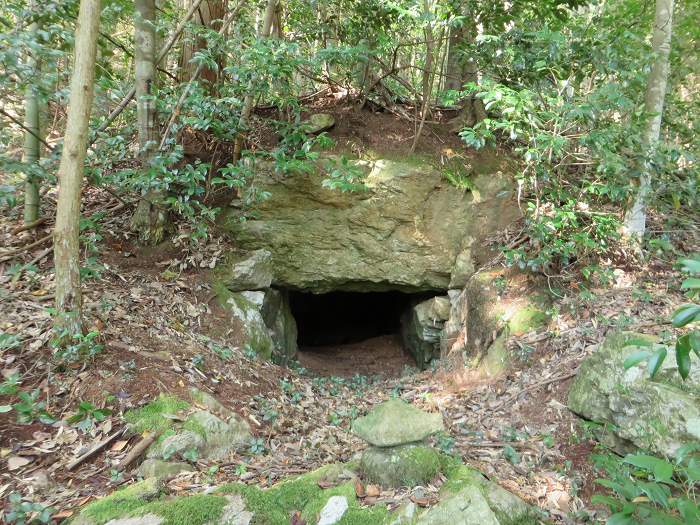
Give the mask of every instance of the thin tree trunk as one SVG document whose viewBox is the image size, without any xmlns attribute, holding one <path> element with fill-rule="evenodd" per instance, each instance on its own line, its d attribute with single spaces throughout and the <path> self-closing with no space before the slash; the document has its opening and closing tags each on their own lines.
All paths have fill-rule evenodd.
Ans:
<svg viewBox="0 0 700 525">
<path fill-rule="evenodd" d="M 447 89 L 461 90 L 466 83 L 478 83 L 478 66 L 473 57 L 465 55 L 464 46 L 473 44 L 478 32 L 476 21 L 468 19 L 459 29 L 454 29 L 451 35 L 447 69 L 447 80 L 446 85 Z M 461 109 L 459 115 L 449 123 L 451 130 L 457 132 L 465 127 L 471 127 L 487 117 L 482 100 L 470 95 L 461 100 Z"/>
<path fill-rule="evenodd" d="M 195 19 L 199 24 L 209 29 L 218 30 L 226 12 L 226 0 L 205 0 L 199 7 Z M 181 82 L 185 82 L 191 79 L 199 65 L 191 60 L 199 50 L 206 48 L 206 40 L 202 38 L 195 38 L 191 35 L 185 41 L 183 45 L 179 69 Z M 199 76 L 205 83 L 212 92 L 218 81 L 218 77 L 220 68 L 210 68 L 205 66 L 200 71 Z M 194 0 L 186 0 L 185 6 L 188 7 Z"/>
<path fill-rule="evenodd" d="M 89 119 L 94 95 L 94 81 L 101 0 L 81 0 L 75 36 L 75 55 L 67 114 L 67 121 L 63 147 L 58 173 L 59 186 L 54 238 L 55 285 L 56 308 L 55 327 L 59 332 L 81 333 L 82 303 L 79 252 L 79 229 L 82 180 L 87 147 Z"/>
<path fill-rule="evenodd" d="M 420 116 L 420 121 L 411 148 L 411 152 L 414 152 L 423 130 L 424 124 L 430 111 L 430 103 L 432 96 L 432 89 L 435 76 L 434 67 L 436 59 L 439 54 L 440 47 L 435 48 L 433 27 L 432 22 L 427 22 L 424 30 L 424 34 L 426 42 L 426 52 L 424 66 L 422 76 L 422 100 Z M 433 6 L 431 0 L 424 0 L 424 12 L 426 16 L 430 14 Z"/>
<path fill-rule="evenodd" d="M 148 169 L 158 148 L 159 142 L 159 129 L 157 124 L 156 103 L 157 90 L 156 51 L 156 0 L 136 0 L 135 4 L 136 10 L 134 26 L 135 54 L 135 88 L 136 92 L 139 154 L 143 170 Z M 162 240 L 167 220 L 166 212 L 158 205 L 161 196 L 151 190 L 139 202 L 131 221 L 131 229 L 137 232 L 141 241 L 156 244 Z"/>
<path fill-rule="evenodd" d="M 159 139 L 156 118 L 156 36 L 155 25 L 156 21 L 155 8 L 155 0 L 135 0 L 136 11 L 135 25 L 135 88 L 136 92 L 139 153 L 143 164 L 149 162 L 157 148 Z"/>
<path fill-rule="evenodd" d="M 24 162 L 29 165 L 25 179 L 24 206 L 24 224 L 34 223 L 39 217 L 40 203 L 39 182 L 34 171 L 40 159 L 41 145 L 40 113 L 38 95 L 34 84 L 26 87 L 25 104 Z M 27 66 L 34 74 L 35 78 L 38 78 L 39 70 L 39 63 L 30 50 L 27 56 Z M 39 29 L 36 21 L 29 26 L 30 39 L 35 40 Z M 30 7 L 34 7 L 34 2 L 30 2 Z"/>
<path fill-rule="evenodd" d="M 244 131 L 247 127 L 249 122 L 254 103 L 257 79 L 257 75 L 253 75 L 250 80 L 242 108 L 239 120 L 239 131 L 234 144 L 233 158 L 234 162 L 240 160 L 241 156 L 244 137 Z M 262 26 L 258 35 L 258 39 L 266 39 L 270 37 L 273 22 L 277 8 L 278 0 L 267 0 L 266 8 L 262 23 Z"/>
<path fill-rule="evenodd" d="M 645 112 L 652 116 L 648 118 L 642 139 L 642 144 L 645 149 L 644 153 L 648 158 L 652 156 L 656 149 L 660 136 L 663 108 L 670 68 L 669 61 L 671 46 L 674 0 L 656 0 L 655 18 L 653 30 L 652 47 L 655 57 L 647 82 L 645 98 Z M 646 220 L 646 201 L 651 185 L 651 166 L 649 160 L 644 160 L 638 182 L 638 189 L 630 208 L 625 213 L 623 232 L 630 238 L 640 241 L 645 232 Z"/>
</svg>

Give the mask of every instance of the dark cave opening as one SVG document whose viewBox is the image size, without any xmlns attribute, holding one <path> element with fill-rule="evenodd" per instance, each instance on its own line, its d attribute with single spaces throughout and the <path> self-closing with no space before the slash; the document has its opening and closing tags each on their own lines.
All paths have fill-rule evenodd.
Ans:
<svg viewBox="0 0 700 525">
<path fill-rule="evenodd" d="M 400 330 L 401 316 L 414 304 L 423 298 L 423 294 L 412 294 L 395 291 L 383 292 L 333 292 L 322 294 L 316 294 L 292 291 L 289 296 L 292 313 L 297 323 L 299 348 L 349 345 L 380 336 L 398 334 Z"/>
</svg>

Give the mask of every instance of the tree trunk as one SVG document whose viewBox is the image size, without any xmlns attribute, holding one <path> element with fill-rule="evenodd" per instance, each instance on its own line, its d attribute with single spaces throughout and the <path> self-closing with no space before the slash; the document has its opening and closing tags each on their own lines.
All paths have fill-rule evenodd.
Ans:
<svg viewBox="0 0 700 525">
<path fill-rule="evenodd" d="M 251 78 L 242 108 L 239 120 L 239 131 L 234 144 L 233 158 L 234 162 L 240 160 L 241 156 L 244 137 L 244 132 L 248 125 L 254 104 L 257 79 L 255 75 Z M 258 35 L 258 39 L 265 39 L 269 38 L 277 9 L 278 0 L 267 0 L 265 12 L 260 30 Z"/>
<path fill-rule="evenodd" d="M 136 13 L 134 25 L 135 29 L 135 84 L 137 107 L 138 137 L 140 158 L 144 164 L 150 161 L 157 148 L 159 140 L 156 119 L 156 36 L 155 26 L 156 22 L 155 7 L 155 0 L 135 0 Z"/>
<path fill-rule="evenodd" d="M 94 82 L 98 32 L 100 19 L 100 0 L 81 0 L 75 36 L 75 55 L 67 114 L 67 121 L 61 158 L 58 173 L 59 186 L 54 238 L 55 285 L 56 308 L 55 327 L 61 333 L 76 334 L 81 332 L 82 299 L 80 277 L 79 244 L 79 229 L 82 179 L 87 146 L 89 120 L 94 94 Z"/>
<path fill-rule="evenodd" d="M 25 104 L 25 113 L 24 156 L 23 160 L 28 166 L 25 178 L 24 209 L 24 224 L 34 223 L 39 217 L 40 204 L 39 185 L 35 171 L 40 158 L 41 144 L 40 113 L 38 95 L 34 84 L 26 87 Z M 27 56 L 27 66 L 34 74 L 35 78 L 38 78 L 39 70 L 38 60 L 30 51 Z M 29 29 L 31 39 L 35 41 L 39 28 L 37 22 L 33 22 Z M 31 1 L 30 8 L 35 4 Z"/>
<path fill-rule="evenodd" d="M 134 24 L 135 30 L 135 88 L 136 92 L 139 154 L 143 170 L 147 169 L 157 151 L 159 142 L 159 132 L 156 109 L 157 83 L 156 67 L 157 63 L 156 49 L 157 37 L 155 29 L 156 23 L 156 0 L 135 0 L 136 11 Z M 161 197 L 154 192 L 149 192 L 139 202 L 131 222 L 131 229 L 137 233 L 142 241 L 155 244 L 162 240 L 167 219 L 166 213 L 158 204 Z"/>
<path fill-rule="evenodd" d="M 180 81 L 185 82 L 191 79 L 199 65 L 191 60 L 199 50 L 206 48 L 206 39 L 193 37 L 193 35 L 189 35 L 184 41 L 179 65 Z M 204 0 L 197 10 L 194 20 L 204 27 L 214 30 L 218 30 L 226 12 L 226 0 Z M 218 77 L 221 66 L 217 69 L 207 67 L 203 67 L 198 77 L 203 80 L 208 89 L 213 92 L 218 80 Z M 194 0 L 185 0 L 183 7 L 188 9 Z"/>
<path fill-rule="evenodd" d="M 674 0 L 656 0 L 655 18 L 653 31 L 652 46 L 655 57 L 647 82 L 645 98 L 645 112 L 649 115 L 643 135 L 642 142 L 647 159 L 643 163 L 639 177 L 637 192 L 630 207 L 625 214 L 623 232 L 630 238 L 640 241 L 645 232 L 646 220 L 646 201 L 651 185 L 651 167 L 649 159 L 655 151 L 659 140 L 664 102 L 669 74 L 669 57 L 671 48 L 672 22 Z"/>
<path fill-rule="evenodd" d="M 465 54 L 465 48 L 474 42 L 477 31 L 476 20 L 467 20 L 458 28 L 452 28 L 450 38 L 446 74 L 446 89 L 452 89 L 458 91 L 462 90 L 464 85 L 468 83 L 478 83 L 478 66 L 474 58 Z M 472 127 L 485 118 L 486 114 L 482 101 L 474 96 L 467 96 L 460 101 L 461 108 L 458 116 L 449 123 L 452 131 L 457 132 L 466 127 Z"/>
</svg>

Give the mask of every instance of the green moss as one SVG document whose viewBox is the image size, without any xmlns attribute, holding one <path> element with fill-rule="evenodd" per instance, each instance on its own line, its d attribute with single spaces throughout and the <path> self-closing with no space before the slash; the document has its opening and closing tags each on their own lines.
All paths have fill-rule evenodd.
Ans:
<svg viewBox="0 0 700 525">
<path fill-rule="evenodd" d="M 242 484 L 231 484 L 223 486 L 217 491 L 224 494 L 240 494 L 246 502 L 246 508 L 254 513 L 252 525 L 289 525 L 289 514 L 294 511 L 301 511 L 310 500 L 318 495 L 322 491 L 315 480 L 299 478 L 278 484 L 266 490 Z"/>
<path fill-rule="evenodd" d="M 454 458 L 448 458 L 443 461 L 442 469 L 447 481 L 441 486 L 441 492 L 445 494 L 453 494 L 458 492 L 467 486 L 472 485 L 483 485 L 486 480 L 480 472 L 466 466 Z"/>
<path fill-rule="evenodd" d="M 521 334 L 543 325 L 549 320 L 548 315 L 536 306 L 530 305 L 518 310 L 508 322 L 508 327 L 511 333 L 516 334 Z"/>
<path fill-rule="evenodd" d="M 214 522 L 220 517 L 227 502 L 225 497 L 219 496 L 198 494 L 174 499 L 167 501 L 156 501 L 143 506 L 136 512 L 132 512 L 131 515 L 155 514 L 164 518 L 163 525 L 203 525 L 210 522 Z"/>
<path fill-rule="evenodd" d="M 146 431 L 162 433 L 171 428 L 175 424 L 173 420 L 163 415 L 173 415 L 180 411 L 185 410 L 190 406 L 188 403 L 174 396 L 170 396 L 165 394 L 160 394 L 156 399 L 141 408 L 129 411 L 124 414 L 124 418 L 134 432 L 141 433 Z"/>
<path fill-rule="evenodd" d="M 364 508 L 360 506 L 356 498 L 354 482 L 348 482 L 323 491 L 306 505 L 302 513 L 302 518 L 308 523 L 316 523 L 321 511 L 331 497 L 336 496 L 344 496 L 348 503 L 348 509 L 337 525 L 355 525 L 378 524 L 383 523 L 389 514 L 388 510 L 383 506 L 366 507 Z"/>
<path fill-rule="evenodd" d="M 188 430 L 200 435 L 204 438 L 208 436 L 205 428 L 198 422 L 190 418 L 184 422 L 182 426 L 183 430 Z"/>
<path fill-rule="evenodd" d="M 440 470 L 440 453 L 431 447 L 420 445 L 406 445 L 387 449 L 375 448 L 367 449 L 363 454 L 361 461 L 361 469 L 364 475 L 369 481 L 388 487 L 413 486 L 425 484 L 437 475 Z"/>
<path fill-rule="evenodd" d="M 123 516 L 147 505 L 149 500 L 157 496 L 160 492 L 161 484 L 154 478 L 149 478 L 117 491 L 110 495 L 100 499 L 89 505 L 82 510 L 79 517 L 84 517 L 96 525 L 100 525 L 112 519 Z"/>
</svg>

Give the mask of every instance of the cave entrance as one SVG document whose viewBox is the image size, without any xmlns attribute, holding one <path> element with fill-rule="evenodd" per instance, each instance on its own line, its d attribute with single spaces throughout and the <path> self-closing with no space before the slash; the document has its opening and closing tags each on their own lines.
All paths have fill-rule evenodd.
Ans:
<svg viewBox="0 0 700 525">
<path fill-rule="evenodd" d="M 380 375 L 392 377 L 400 376 L 406 366 L 416 366 L 415 361 L 404 349 L 400 333 L 402 315 L 418 302 L 435 294 L 412 294 L 395 291 L 381 292 L 334 292 L 319 294 L 291 291 L 289 297 L 291 310 L 297 324 L 299 352 L 298 357 L 302 366 L 318 374 L 327 376 Z"/>
</svg>

